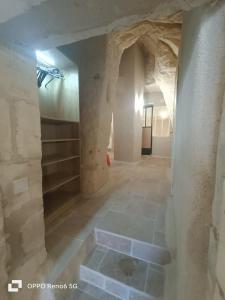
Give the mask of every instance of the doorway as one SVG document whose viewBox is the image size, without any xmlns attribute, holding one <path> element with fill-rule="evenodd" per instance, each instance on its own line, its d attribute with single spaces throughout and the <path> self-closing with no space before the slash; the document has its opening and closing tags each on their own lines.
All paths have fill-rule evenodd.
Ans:
<svg viewBox="0 0 225 300">
<path fill-rule="evenodd" d="M 151 155 L 152 153 L 152 138 L 153 120 L 153 105 L 151 104 L 147 104 L 149 105 L 144 105 L 143 110 L 143 116 L 142 135 L 142 155 Z"/>
</svg>

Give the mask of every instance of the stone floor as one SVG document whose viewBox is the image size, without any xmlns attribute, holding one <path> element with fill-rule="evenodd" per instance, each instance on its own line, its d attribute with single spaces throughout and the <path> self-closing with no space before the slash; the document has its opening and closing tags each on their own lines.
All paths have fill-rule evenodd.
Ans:
<svg viewBox="0 0 225 300">
<path fill-rule="evenodd" d="M 110 170 L 108 185 L 96 194 L 88 198 L 81 198 L 77 201 L 69 212 L 64 214 L 59 220 L 47 228 L 46 241 L 46 245 L 49 256 L 55 265 L 60 264 L 62 265 L 62 261 L 71 256 L 68 252 L 74 253 L 91 234 L 95 229 L 98 248 L 94 253 L 95 257 L 90 263 L 96 264 L 98 261 L 97 257 L 102 257 L 102 252 L 105 246 L 108 248 L 107 253 L 101 261 L 101 266 L 92 265 L 93 268 L 100 268 L 102 273 L 116 272 L 119 277 L 119 268 L 115 270 L 109 266 L 113 264 L 113 260 L 119 259 L 123 256 L 134 254 L 131 265 L 137 263 L 137 258 L 146 261 L 142 263 L 138 260 L 138 265 L 140 265 L 140 276 L 144 276 L 140 290 L 144 290 L 151 289 L 156 294 L 161 296 L 160 291 L 156 289 L 160 276 L 158 270 L 155 272 L 151 266 L 151 257 L 138 256 L 141 252 L 139 248 L 140 241 L 144 245 L 151 244 L 154 257 L 160 261 L 154 261 L 162 265 L 168 263 L 168 257 L 163 254 L 163 258 L 157 254 L 166 247 L 165 240 L 165 210 L 166 202 L 170 192 L 170 163 L 168 159 L 164 159 L 144 157 L 139 163 L 130 163 L 114 162 Z M 80 296 L 75 299 L 92 299 L 93 295 L 90 295 L 85 298 L 79 290 Z M 149 273 L 153 279 L 150 284 L 149 277 Z M 137 249 L 137 254 L 133 253 L 135 248 Z M 154 281 L 156 286 L 151 287 Z M 119 242 L 122 237 L 127 237 Z M 115 250 L 121 252 L 115 254 Z M 140 284 L 138 280 L 134 284 Z M 100 299 L 104 299 L 104 293 Z M 104 247 L 101 247 L 102 242 Z M 122 277 L 119 278 L 123 281 Z"/>
<path fill-rule="evenodd" d="M 105 248 L 100 249 L 96 248 L 88 258 L 84 265 L 89 268 L 106 276 L 107 277 L 117 281 L 133 288 L 139 291 L 144 292 L 158 298 L 163 296 L 164 274 L 164 270 L 162 266 L 145 262 L 145 261 L 137 259 L 115 251 Z"/>
</svg>

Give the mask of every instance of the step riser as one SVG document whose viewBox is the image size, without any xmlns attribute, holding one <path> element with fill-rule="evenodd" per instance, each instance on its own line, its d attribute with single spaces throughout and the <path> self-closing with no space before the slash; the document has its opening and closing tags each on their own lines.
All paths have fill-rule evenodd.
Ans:
<svg viewBox="0 0 225 300">
<path fill-rule="evenodd" d="M 122 300 L 157 300 L 154 298 L 150 297 L 150 296 L 124 284 L 120 283 L 120 282 L 110 278 L 95 271 L 87 267 L 82 265 L 80 269 L 80 279 L 85 282 L 101 289 L 107 293 L 116 297 Z"/>
<path fill-rule="evenodd" d="M 171 261 L 171 257 L 169 252 L 167 249 L 144 242 L 138 241 L 122 236 L 116 234 L 101 230 L 96 228 L 95 233 L 96 242 L 97 244 L 113 250 L 147 262 L 163 265 L 169 264 Z"/>
</svg>

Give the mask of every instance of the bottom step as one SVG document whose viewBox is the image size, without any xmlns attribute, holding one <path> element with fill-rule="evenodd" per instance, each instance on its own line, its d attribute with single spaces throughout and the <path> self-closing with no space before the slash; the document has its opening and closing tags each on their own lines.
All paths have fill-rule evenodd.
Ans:
<svg viewBox="0 0 225 300">
<path fill-rule="evenodd" d="M 119 298 L 117 298 L 109 294 L 98 288 L 86 283 L 81 281 L 78 285 L 78 288 L 74 293 L 71 299 L 69 300 L 119 300 Z"/>
<path fill-rule="evenodd" d="M 161 299 L 163 298 L 164 278 L 164 269 L 162 266 L 145 262 L 145 261 L 134 258 L 103 247 L 96 247 L 84 264 L 80 268 L 80 279 L 122 300 L 134 300 Z"/>
</svg>

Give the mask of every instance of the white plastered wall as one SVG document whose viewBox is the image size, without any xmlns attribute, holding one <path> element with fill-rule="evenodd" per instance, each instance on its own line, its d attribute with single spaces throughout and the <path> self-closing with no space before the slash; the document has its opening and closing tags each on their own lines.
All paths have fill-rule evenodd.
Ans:
<svg viewBox="0 0 225 300">
<path fill-rule="evenodd" d="M 179 71 L 176 122 L 176 128 L 174 152 L 172 199 L 169 203 L 167 215 L 167 238 L 175 258 L 175 267 L 169 268 L 172 273 L 168 276 L 170 283 L 173 278 L 177 278 L 177 289 L 171 293 L 169 299 L 186 300 L 186 299 L 205 300 L 206 296 L 208 263 L 209 231 L 212 220 L 211 214 L 215 180 L 216 166 L 216 153 L 218 140 L 219 122 L 221 116 L 225 77 L 225 61 L 224 57 L 225 45 L 225 8 L 224 3 L 220 2 L 215 5 L 210 5 L 196 9 L 186 14 L 184 18 L 183 33 Z"/>
</svg>

